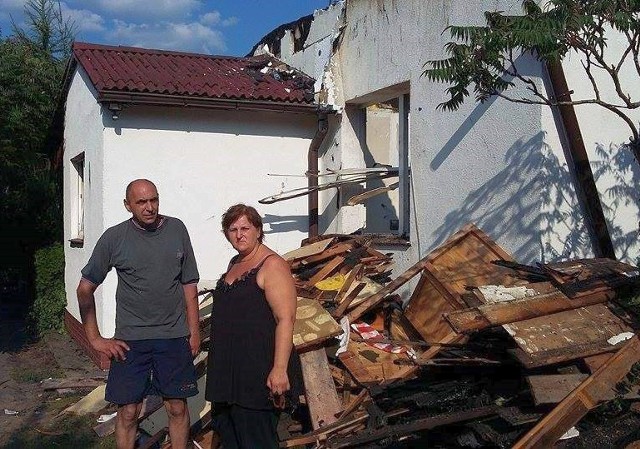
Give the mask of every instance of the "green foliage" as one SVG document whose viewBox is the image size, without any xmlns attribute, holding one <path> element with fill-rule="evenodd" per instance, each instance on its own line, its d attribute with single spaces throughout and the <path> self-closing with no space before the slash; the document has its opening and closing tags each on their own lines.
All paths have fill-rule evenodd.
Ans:
<svg viewBox="0 0 640 449">
<path fill-rule="evenodd" d="M 4 282 L 26 282 L 33 293 L 33 260 L 35 250 L 62 239 L 61 175 L 50 162 L 55 159 L 48 147 L 52 122 L 60 97 L 66 63 L 65 57 L 69 54 L 73 28 L 72 24 L 62 20 L 59 1 L 55 0 L 29 0 L 24 4 L 28 23 L 24 29 L 14 25 L 13 36 L 0 39 L 0 148 L 0 244 L 3 249 L 0 259 L 0 279 Z"/>
<path fill-rule="evenodd" d="M 609 109 L 625 121 L 633 131 L 632 144 L 637 144 L 640 138 L 637 126 L 626 114 L 626 110 L 640 108 L 640 102 L 634 102 L 620 85 L 619 71 L 625 58 L 633 63 L 640 79 L 640 64 L 637 59 L 640 48 L 640 0 L 550 0 L 541 8 L 536 0 L 524 0 L 522 16 L 508 16 L 500 12 L 485 12 L 486 26 L 452 26 L 447 27 L 454 41 L 444 45 L 448 58 L 425 62 L 423 73 L 429 80 L 451 84 L 446 90 L 450 99 L 437 106 L 444 110 L 457 110 L 473 90 L 476 101 L 483 102 L 495 95 L 520 103 L 554 105 L 562 102 L 539 90 L 535 81 L 519 72 L 516 61 L 520 54 L 531 54 L 541 62 L 555 63 L 563 59 L 571 51 L 578 52 L 584 61 L 584 68 L 594 87 L 594 98 L 572 104 L 594 103 Z M 626 36 L 629 45 L 622 55 L 622 61 L 613 64 L 605 59 L 608 29 Z M 597 84 L 591 72 L 595 68 L 604 71 L 617 92 L 617 103 L 608 102 L 600 97 Z M 513 98 L 505 95 L 505 91 L 514 86 L 514 80 L 520 80 L 530 92 L 530 98 Z M 628 91 L 635 92 L 635 86 L 629 86 Z"/>
<path fill-rule="evenodd" d="M 24 11 L 29 27 L 25 29 L 13 24 L 13 31 L 16 38 L 21 42 L 56 59 L 64 60 L 70 56 L 70 51 L 76 29 L 75 23 L 70 19 L 63 18 L 60 0 L 27 0 L 24 5 Z"/>
<path fill-rule="evenodd" d="M 4 152 L 18 151 L 30 154 L 44 151 L 44 145 L 60 91 L 64 69 L 64 62 L 57 60 L 50 55 L 32 46 L 13 38 L 7 38 L 0 43 L 0 107 L 3 113 L 0 123 L 0 142 Z"/>
<path fill-rule="evenodd" d="M 30 315 L 30 320 L 37 335 L 41 335 L 47 331 L 52 330 L 64 332 L 63 315 L 66 304 L 66 298 L 64 280 L 64 250 L 62 244 L 57 243 L 50 246 L 37 250 L 35 256 L 36 282 L 36 297 Z"/>
</svg>

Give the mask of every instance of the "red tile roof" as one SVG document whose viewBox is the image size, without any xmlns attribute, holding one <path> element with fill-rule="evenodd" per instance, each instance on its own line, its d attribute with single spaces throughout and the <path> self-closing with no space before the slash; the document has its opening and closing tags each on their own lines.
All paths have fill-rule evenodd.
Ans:
<svg viewBox="0 0 640 449">
<path fill-rule="evenodd" d="M 269 56 L 241 57 L 215 56 L 129 47 L 120 47 L 77 42 L 73 46 L 74 59 L 84 68 L 99 95 L 111 93 L 153 94 L 213 99 L 308 104 L 313 104 L 313 79 L 304 74 Z"/>
</svg>

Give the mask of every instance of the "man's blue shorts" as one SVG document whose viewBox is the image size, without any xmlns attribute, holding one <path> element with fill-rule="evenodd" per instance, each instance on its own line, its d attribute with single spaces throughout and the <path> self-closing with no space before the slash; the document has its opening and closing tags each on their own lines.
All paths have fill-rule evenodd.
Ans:
<svg viewBox="0 0 640 449">
<path fill-rule="evenodd" d="M 189 336 L 171 339 L 126 340 L 127 345 L 131 348 L 126 353 L 126 360 L 112 360 L 108 377 L 105 396 L 106 401 L 119 405 L 140 403 L 146 395 L 158 395 L 167 399 L 192 397 L 198 394 L 197 380 L 189 343 Z"/>
</svg>

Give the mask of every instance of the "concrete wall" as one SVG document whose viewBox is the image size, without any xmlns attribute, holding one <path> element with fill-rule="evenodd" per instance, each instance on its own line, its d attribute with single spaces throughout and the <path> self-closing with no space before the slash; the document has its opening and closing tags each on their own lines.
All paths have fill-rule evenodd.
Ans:
<svg viewBox="0 0 640 449">
<path fill-rule="evenodd" d="M 64 182 L 64 233 L 65 255 L 65 281 L 69 312 L 78 319 L 80 318 L 75 290 L 80 278 L 80 271 L 88 259 L 95 243 L 104 228 L 104 214 L 101 206 L 104 198 L 103 182 L 104 164 L 102 151 L 104 130 L 101 107 L 95 100 L 95 93 L 84 70 L 80 67 L 72 78 L 66 103 L 63 170 Z M 71 159 L 84 152 L 85 156 L 84 169 L 84 245 L 80 247 L 71 247 L 69 240 L 77 236 L 72 228 L 73 217 L 76 213 L 75 202 L 78 194 L 75 181 L 77 175 Z M 102 291 L 97 291 L 97 315 L 102 318 L 103 310 Z"/>
<path fill-rule="evenodd" d="M 455 1 L 370 2 L 361 0 L 347 0 L 344 32 L 330 68 L 337 102 L 345 107 L 339 128 L 334 137 L 339 148 L 342 167 L 362 163 L 360 106 L 406 92 L 410 94 L 409 141 L 411 181 L 410 248 L 396 251 L 397 271 L 403 270 L 468 222 L 475 222 L 519 261 L 530 263 L 546 257 L 543 241 L 547 240 L 540 224 L 545 203 L 541 193 L 562 162 L 549 154 L 542 125 L 542 108 L 538 106 L 525 107 L 495 98 L 479 106 L 470 101 L 455 112 L 445 112 L 435 109 L 445 98 L 444 85 L 430 82 L 421 76 L 424 61 L 446 57 L 442 49 L 450 36 L 441 32 L 450 24 L 482 24 L 485 10 L 519 11 L 520 1 L 459 2 Z M 364 207 L 342 208 L 329 226 L 350 233 L 361 226 Z M 525 72 L 542 81 L 541 66 L 525 56 L 518 59 Z M 328 150 L 323 161 L 327 167 L 338 159 L 332 150 Z M 331 208 L 335 201 L 326 197 L 322 205 Z M 569 179 L 561 190 L 574 190 Z M 520 85 L 513 96 L 525 93 Z M 552 242 L 559 246 L 565 242 Z"/>
<path fill-rule="evenodd" d="M 97 152 L 103 160 L 102 164 L 91 169 L 102 177 L 102 195 L 99 202 L 90 204 L 103 219 L 92 223 L 82 251 L 75 256 L 75 263 L 67 265 L 67 293 L 70 311 L 76 316 L 74 290 L 79 278 L 79 270 L 88 258 L 97 238 L 105 228 L 130 217 L 122 203 L 126 184 L 135 178 L 148 178 L 155 182 L 160 193 L 160 212 L 184 220 L 190 234 L 202 280 L 215 281 L 224 270 L 234 252 L 220 231 L 221 214 L 231 205 L 241 201 L 257 207 L 265 223 L 266 245 L 281 253 L 296 248 L 307 235 L 308 222 L 307 201 L 304 197 L 271 205 L 260 205 L 257 200 L 281 191 L 306 186 L 307 152 L 317 124 L 315 115 L 303 115 L 240 111 L 220 111 L 158 107 L 129 106 L 124 108 L 115 121 L 108 112 L 99 123 L 83 124 L 81 128 L 93 132 L 99 128 L 102 145 Z M 117 278 L 112 271 L 100 289 L 103 306 L 99 322 L 104 335 L 113 335 L 115 309 L 113 301 Z M 95 98 L 87 96 L 87 91 L 81 93 L 85 102 L 95 104 Z M 67 123 L 76 122 L 69 113 Z M 67 135 L 71 136 L 74 128 L 67 128 Z M 78 141 L 83 136 L 73 136 Z"/>
<path fill-rule="evenodd" d="M 438 111 L 435 106 L 446 99 L 446 85 L 430 82 L 421 76 L 424 62 L 446 57 L 443 48 L 451 39 L 445 28 L 450 25 L 485 25 L 484 11 L 502 11 L 508 14 L 521 14 L 521 0 L 491 0 L 471 2 L 456 0 L 344 0 L 329 10 L 336 16 L 336 22 L 313 21 L 310 34 L 332 36 L 335 49 L 322 71 L 304 52 L 281 56 L 289 63 L 323 80 L 323 90 L 319 96 L 337 109 L 322 152 L 321 169 L 365 167 L 362 107 L 404 93 L 410 93 L 409 143 L 411 183 L 410 249 L 396 249 L 397 273 L 414 262 L 467 222 L 475 222 L 518 260 L 525 263 L 594 256 L 592 243 L 575 189 L 575 175 L 567 162 L 568 152 L 564 130 L 556 111 L 546 107 L 514 104 L 495 98 L 478 105 L 470 97 L 457 112 Z M 602 108 L 585 106 L 576 108 L 618 257 L 627 262 L 637 263 L 638 190 L 638 165 L 627 151 L 620 151 L 618 144 L 630 134 L 624 123 Z M 366 227 L 365 206 L 343 207 L 349 189 L 334 190 L 321 193 L 321 230 L 328 232 L 352 232 Z M 574 99 L 586 96 L 591 87 L 577 55 L 571 55 L 563 63 Z M 541 90 L 551 92 L 545 69 L 528 55 L 517 59 L 519 70 L 534 79 Z M 625 39 L 611 35 L 606 51 L 614 61 L 619 56 Z M 637 76 L 632 65 L 622 69 L 623 86 L 631 93 Z M 526 96 L 526 90 L 520 85 L 510 91 L 512 97 Z M 612 98 L 612 89 L 602 89 L 603 98 Z"/>
<path fill-rule="evenodd" d="M 596 105 L 580 105 L 575 108 L 583 139 L 593 170 L 611 236 L 618 259 L 635 264 L 640 262 L 640 248 L 638 236 L 638 222 L 640 218 L 640 166 L 630 151 L 620 146 L 629 141 L 631 131 L 623 120 L 613 113 Z M 581 56 L 573 52 L 562 62 L 569 87 L 573 90 L 572 99 L 577 100 L 595 97 L 593 91 L 581 63 Z M 623 92 L 630 95 L 632 101 L 638 101 L 640 96 L 638 87 L 639 75 L 633 65 L 630 54 L 620 69 L 620 82 Z M 617 64 L 627 44 L 625 36 L 619 33 L 609 31 L 607 35 L 607 45 L 605 53 L 608 64 Z M 593 72 L 602 98 L 616 104 L 622 104 L 622 100 L 617 96 L 611 78 L 601 69 L 594 67 Z M 637 127 L 640 122 L 640 110 L 630 111 L 625 111 Z"/>
</svg>

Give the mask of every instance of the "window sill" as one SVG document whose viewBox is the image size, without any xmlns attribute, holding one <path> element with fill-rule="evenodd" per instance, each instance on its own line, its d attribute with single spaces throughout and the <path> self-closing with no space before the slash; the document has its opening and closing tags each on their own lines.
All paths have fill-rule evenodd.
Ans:
<svg viewBox="0 0 640 449">
<path fill-rule="evenodd" d="M 401 249 L 411 247 L 410 241 L 405 237 L 392 234 L 365 234 L 367 233 L 361 235 L 373 245 L 377 246 L 394 247 Z"/>
<path fill-rule="evenodd" d="M 75 248 L 82 248 L 84 245 L 84 240 L 82 237 L 79 237 L 75 238 L 69 239 L 70 247 Z"/>
</svg>

